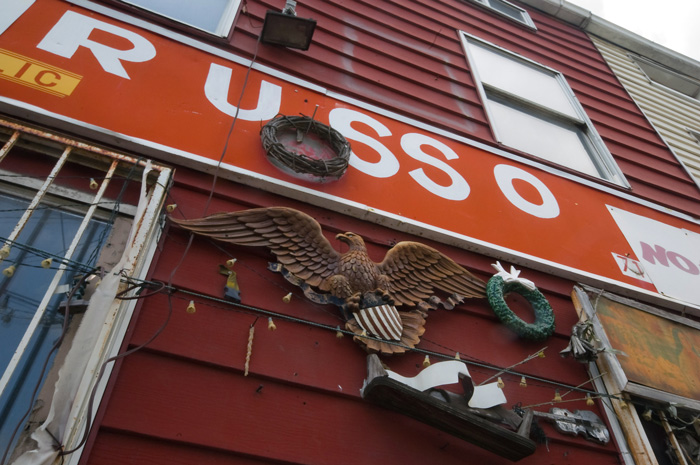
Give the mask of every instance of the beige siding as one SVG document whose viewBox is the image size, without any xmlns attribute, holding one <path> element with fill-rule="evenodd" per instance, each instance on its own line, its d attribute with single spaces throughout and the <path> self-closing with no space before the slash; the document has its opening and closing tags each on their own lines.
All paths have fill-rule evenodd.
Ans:
<svg viewBox="0 0 700 465">
<path fill-rule="evenodd" d="M 687 96 L 649 80 L 627 51 L 610 43 L 594 37 L 593 41 L 623 85 L 678 158 L 682 161 L 698 183 L 700 183 L 700 143 L 687 129 L 691 129 L 700 134 L 700 101 Z"/>
</svg>

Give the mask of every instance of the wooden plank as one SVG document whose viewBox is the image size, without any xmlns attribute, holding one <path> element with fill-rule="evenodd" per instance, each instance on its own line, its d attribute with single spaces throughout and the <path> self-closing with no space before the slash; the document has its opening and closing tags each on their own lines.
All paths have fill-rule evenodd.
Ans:
<svg viewBox="0 0 700 465">
<path fill-rule="evenodd" d="M 639 465 L 658 465 L 654 453 L 646 435 L 640 419 L 628 398 L 623 392 L 627 382 L 625 375 L 620 368 L 615 356 L 610 353 L 602 353 L 595 362 L 599 370 L 603 374 L 602 379 L 608 393 L 615 397 L 610 398 L 616 417 L 624 433 L 626 441 L 635 463 Z M 609 341 L 597 318 L 591 318 L 596 313 L 589 300 L 581 288 L 575 288 L 572 294 L 578 312 L 582 314 L 582 322 L 590 318 L 594 325 L 595 331 L 605 347 L 610 347 Z"/>
<path fill-rule="evenodd" d="M 511 461 L 518 461 L 534 453 L 537 445 L 528 438 L 529 434 L 520 435 L 518 432 L 507 429 L 472 413 L 456 407 L 451 404 L 421 392 L 388 377 L 377 356 L 369 356 L 368 361 L 368 377 L 362 391 L 363 398 L 384 407 L 430 425 Z"/>
</svg>

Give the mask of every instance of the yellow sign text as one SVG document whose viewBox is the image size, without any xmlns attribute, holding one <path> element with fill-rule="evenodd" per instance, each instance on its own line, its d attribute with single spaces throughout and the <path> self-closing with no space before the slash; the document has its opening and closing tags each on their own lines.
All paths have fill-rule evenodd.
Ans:
<svg viewBox="0 0 700 465">
<path fill-rule="evenodd" d="M 63 97 L 70 95 L 83 77 L 56 67 L 15 53 L 4 49 L 0 49 L 0 78 L 4 79 L 42 91 L 56 96 Z"/>
</svg>

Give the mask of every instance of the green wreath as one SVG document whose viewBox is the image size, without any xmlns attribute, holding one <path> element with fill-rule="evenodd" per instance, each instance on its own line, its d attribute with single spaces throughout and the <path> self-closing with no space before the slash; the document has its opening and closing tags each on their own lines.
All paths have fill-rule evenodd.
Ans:
<svg viewBox="0 0 700 465">
<path fill-rule="evenodd" d="M 538 341 L 544 340 L 553 334 L 555 327 L 554 313 L 544 295 L 537 289 L 532 290 L 517 281 L 511 281 L 505 282 L 501 276 L 495 275 L 488 281 L 486 289 L 488 301 L 494 312 L 501 322 L 520 336 L 526 339 Z M 534 323 L 527 323 L 517 316 L 507 305 L 505 298 L 511 291 L 519 294 L 525 298 L 534 309 L 535 317 Z"/>
</svg>

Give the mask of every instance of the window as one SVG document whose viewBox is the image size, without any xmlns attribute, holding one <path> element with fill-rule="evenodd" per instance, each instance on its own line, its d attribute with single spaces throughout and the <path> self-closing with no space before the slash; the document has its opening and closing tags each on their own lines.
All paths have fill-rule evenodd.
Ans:
<svg viewBox="0 0 700 465">
<path fill-rule="evenodd" d="M 64 293 L 47 296 L 46 291 L 57 274 L 43 268 L 40 263 L 49 256 L 65 256 L 81 225 L 82 216 L 66 210 L 59 205 L 48 205 L 44 206 L 33 213 L 22 232 L 22 247 L 9 257 L 3 269 L 13 271 L 4 275 L 0 281 L 0 373 L 8 372 L 9 379 L 0 399 L 0 450 L 5 450 L 16 426 L 33 402 L 33 387 L 42 382 L 46 374 L 41 372 L 46 358 L 51 364 L 56 351 L 51 351 L 52 346 L 62 333 L 64 314 L 61 303 L 66 297 Z M 93 252 L 101 248 L 108 236 L 109 226 L 106 222 L 93 219 L 88 221 L 87 226 L 70 258 L 89 267 L 95 267 L 97 257 Z M 0 195 L 0 237 L 8 238 L 29 205 L 29 200 L 7 195 Z M 58 288 L 71 285 L 80 272 L 73 268 L 68 268 L 58 282 Z M 26 334 L 30 336 L 23 355 L 15 362 L 13 356 Z M 33 321 L 39 309 L 44 310 L 38 322 Z M 45 255 L 35 254 L 33 250 L 46 251 Z M 10 367 L 16 375 L 10 376 Z M 69 314 L 68 326 L 73 316 Z"/>
<path fill-rule="evenodd" d="M 56 380 L 59 368 L 70 365 L 75 384 L 94 386 L 101 363 L 116 353 L 133 309 L 133 301 L 110 300 L 98 310 L 90 310 L 86 303 L 100 278 L 112 274 L 118 282 L 122 276 L 143 277 L 159 230 L 157 219 L 171 170 L 153 164 L 0 119 L 0 321 L 0 457 L 10 458 L 15 447 L 47 418 L 54 392 L 54 382 L 41 386 L 48 379 Z M 70 418 L 78 418 L 76 430 L 81 430 L 90 390 L 73 400 L 73 409 L 60 427 L 64 429 Z M 98 321 L 91 327 L 98 329 L 84 338 L 76 329 L 88 321 Z M 69 430 L 59 440 L 68 445 Z M 81 349 L 70 351 L 73 344 Z M 85 363 L 77 363 L 83 356 Z"/>
<path fill-rule="evenodd" d="M 659 84 L 697 100 L 700 100 L 700 81 L 676 72 L 659 64 L 653 62 L 638 56 L 634 56 L 633 59 L 639 67 L 646 75 L 649 80 L 655 83 Z"/>
<path fill-rule="evenodd" d="M 489 119 L 497 141 L 505 145 L 581 172 L 624 185 L 624 177 L 561 73 L 462 33 L 463 43 Z"/>
<path fill-rule="evenodd" d="M 505 0 L 472 0 L 497 13 L 507 17 L 534 29 L 537 29 L 527 11 Z"/>
<path fill-rule="evenodd" d="M 696 140 L 700 145 L 700 131 L 688 128 L 687 129 L 687 130 Z"/>
<path fill-rule="evenodd" d="M 225 37 L 229 34 L 241 0 L 199 0 L 195 1 L 187 0 L 120 0 L 124 3 L 130 4 L 151 12 L 202 30 L 221 37 Z"/>
</svg>

